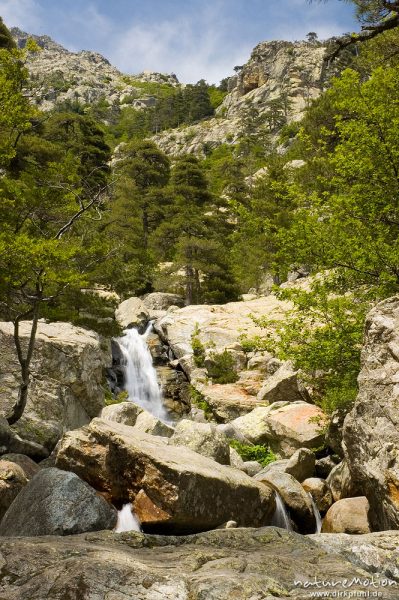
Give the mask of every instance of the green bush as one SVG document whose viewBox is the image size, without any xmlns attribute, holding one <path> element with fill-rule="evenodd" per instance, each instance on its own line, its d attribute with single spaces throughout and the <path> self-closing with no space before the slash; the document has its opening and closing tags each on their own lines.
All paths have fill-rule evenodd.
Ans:
<svg viewBox="0 0 399 600">
<path fill-rule="evenodd" d="M 230 446 L 235 449 L 244 461 L 257 461 L 264 467 L 278 459 L 277 457 L 267 446 L 261 445 L 249 445 L 243 444 L 236 440 L 232 440 L 230 443 Z"/>
<path fill-rule="evenodd" d="M 211 378 L 213 383 L 225 384 L 230 383 L 235 383 L 239 378 L 235 368 L 234 359 L 228 351 L 224 350 L 220 355 L 214 352 L 210 353 L 210 358 L 212 362 L 207 369 L 209 377 Z"/>
<path fill-rule="evenodd" d="M 204 411 L 205 417 L 208 421 L 213 419 L 213 413 L 211 408 L 209 404 L 204 397 L 195 387 L 190 385 L 189 392 L 190 390 L 190 398 L 192 403 L 198 408 Z"/>
<path fill-rule="evenodd" d="M 194 331 L 191 337 L 191 343 L 193 351 L 195 365 L 200 368 L 204 367 L 205 359 L 205 347 L 199 338 L 199 334 L 200 332 L 198 322 L 195 327 Z"/>
</svg>

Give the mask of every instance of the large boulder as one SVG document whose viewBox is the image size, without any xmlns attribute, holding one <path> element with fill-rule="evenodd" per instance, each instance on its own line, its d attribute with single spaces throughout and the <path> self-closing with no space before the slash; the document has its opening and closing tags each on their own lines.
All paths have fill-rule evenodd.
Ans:
<svg viewBox="0 0 399 600">
<path fill-rule="evenodd" d="M 1 461 L 7 461 L 15 464 L 19 466 L 22 470 L 28 481 L 40 470 L 40 466 L 27 456 L 22 454 L 11 453 L 1 456 Z"/>
<path fill-rule="evenodd" d="M 133 402 L 129 401 L 122 402 L 109 405 L 103 408 L 99 416 L 104 420 L 111 421 L 123 424 L 130 426 L 134 426 L 136 422 L 139 415 L 143 412 L 142 408 Z"/>
<path fill-rule="evenodd" d="M 322 514 L 326 513 L 333 503 L 333 498 L 330 487 L 326 481 L 322 479 L 315 477 L 310 478 L 306 479 L 302 482 L 302 486 L 306 492 L 311 494 L 315 502 L 318 509 Z"/>
<path fill-rule="evenodd" d="M 4 460 L 0 460 L 0 520 L 1 520 L 9 507 L 14 500 L 28 482 L 28 481 L 21 467 L 15 463 Z"/>
<path fill-rule="evenodd" d="M 0 525 L 0 536 L 26 536 L 67 535 L 113 528 L 117 520 L 117 511 L 75 474 L 52 468 L 42 470 L 25 486 L 8 509 Z"/>
<path fill-rule="evenodd" d="M 105 365 L 111 361 L 109 354 L 104 349 L 96 333 L 63 322 L 51 323 L 39 322 L 34 353 L 30 368 L 31 376 L 27 405 L 22 418 L 11 428 L 22 438 L 52 449 L 64 431 L 82 426 L 98 415 L 104 405 L 103 370 Z M 0 346 L 2 350 L 2 359 L 0 365 L 0 413 L 8 415 L 17 398 L 20 378 L 20 369 L 14 345 L 12 323 L 0 323 Z M 30 322 L 21 322 L 20 333 L 23 347 L 27 344 L 31 326 Z M 5 451 L 26 453 L 22 448 L 13 447 Z"/>
<path fill-rule="evenodd" d="M 325 416 L 320 408 L 302 401 L 289 403 L 285 402 L 277 402 L 267 407 L 258 407 L 248 414 L 234 420 L 231 424 L 254 444 L 268 444 L 279 457 L 289 458 L 300 448 L 314 449 L 322 445 L 324 437 L 322 429 Z"/>
<path fill-rule="evenodd" d="M 150 315 L 148 309 L 142 300 L 136 297 L 132 297 L 120 303 L 115 312 L 115 316 L 116 320 L 123 329 L 131 327 L 143 328 L 150 319 Z"/>
<path fill-rule="evenodd" d="M 198 332 L 197 336 L 205 348 L 211 346 L 216 352 L 239 343 L 243 331 L 249 336 L 261 335 L 265 332 L 257 326 L 251 316 L 260 317 L 267 315 L 276 320 L 283 318 L 291 304 L 278 300 L 275 295 L 268 296 L 249 301 L 234 302 L 222 305 L 191 305 L 168 314 L 155 324 L 156 330 L 171 348 L 176 357 L 180 358 L 188 354 L 193 354 L 192 339 L 194 332 Z"/>
<path fill-rule="evenodd" d="M 399 297 L 394 297 L 379 304 L 368 314 L 365 326 L 365 339 L 361 357 L 361 371 L 359 377 L 359 393 L 353 408 L 345 420 L 343 438 L 344 450 L 348 466 L 355 484 L 369 499 L 371 506 L 371 516 L 374 529 L 399 529 Z"/>
<path fill-rule="evenodd" d="M 271 489 L 253 480 L 240 471 L 223 465 L 181 446 L 168 445 L 168 439 L 147 435 L 127 426 L 95 419 L 87 427 L 67 433 L 60 443 L 56 463 L 58 467 L 73 471 L 118 504 L 132 503 L 136 514 L 145 530 L 183 532 L 192 532 L 209 529 L 231 520 L 237 521 L 240 526 L 256 526 L 269 523 L 274 507 L 274 496 Z"/>
<path fill-rule="evenodd" d="M 354 482 L 346 460 L 343 460 L 332 469 L 326 480 L 331 490 L 335 502 L 336 502 L 342 499 L 358 495 L 358 488 Z"/>
<path fill-rule="evenodd" d="M 262 402 L 252 395 L 247 392 L 239 383 L 221 384 L 208 385 L 200 388 L 201 393 L 216 421 L 220 423 L 227 423 L 241 416 L 248 414 L 256 408 L 262 406 Z"/>
<path fill-rule="evenodd" d="M 49 457 L 49 451 L 39 443 L 21 438 L 15 430 L 10 427 L 7 420 L 4 416 L 0 416 L 0 454 L 10 453 L 21 454 L 38 459 L 43 459 Z"/>
<path fill-rule="evenodd" d="M 285 472 L 293 476 L 297 481 L 302 482 L 306 479 L 311 477 L 314 473 L 315 467 L 315 453 L 307 448 L 299 448 L 290 458 L 287 463 L 285 468 Z"/>
<path fill-rule="evenodd" d="M 144 409 L 137 417 L 136 422 L 134 426 L 136 430 L 156 436 L 158 436 L 170 438 L 174 433 L 174 429 L 169 425 L 165 423 Z"/>
<path fill-rule="evenodd" d="M 175 431 L 171 439 L 172 443 L 178 446 L 184 446 L 196 452 L 212 459 L 221 464 L 230 465 L 230 448 L 227 437 L 217 430 L 215 424 L 205 423 L 198 423 L 188 420 L 181 420 L 176 426 Z"/>
<path fill-rule="evenodd" d="M 142 298 L 142 301 L 149 313 L 150 319 L 156 319 L 164 316 L 168 309 L 183 307 L 185 303 L 184 298 L 176 294 L 160 292 L 154 292 L 148 294 Z"/>
<path fill-rule="evenodd" d="M 322 533 L 337 533 L 360 534 L 366 534 L 371 532 L 370 520 L 369 517 L 370 507 L 366 497 L 358 497 L 354 498 L 348 498 L 340 500 L 332 505 L 328 511 L 323 521 L 322 529 Z"/>
<path fill-rule="evenodd" d="M 274 374 L 268 377 L 258 393 L 257 398 L 263 402 L 269 404 L 281 401 L 286 402 L 305 401 L 309 401 L 309 395 L 304 385 L 298 376 L 297 372 L 293 370 L 289 363 L 284 363 Z"/>
<path fill-rule="evenodd" d="M 289 511 L 291 517 L 295 523 L 300 533 L 314 533 L 316 528 L 316 522 L 310 498 L 301 485 L 290 474 L 275 471 L 264 474 L 263 472 L 255 476 L 255 480 L 260 481 L 274 488 L 280 495 Z"/>
</svg>

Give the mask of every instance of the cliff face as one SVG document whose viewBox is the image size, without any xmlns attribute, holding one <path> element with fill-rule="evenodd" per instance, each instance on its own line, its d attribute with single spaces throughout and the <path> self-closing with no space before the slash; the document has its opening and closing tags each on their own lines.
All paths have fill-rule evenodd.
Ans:
<svg viewBox="0 0 399 600">
<path fill-rule="evenodd" d="M 279 123 L 299 120 L 304 110 L 311 100 L 319 96 L 322 89 L 325 73 L 324 57 L 327 45 L 298 42 L 270 41 L 261 43 L 254 49 L 248 62 L 238 70 L 238 74 L 229 80 L 229 92 L 222 105 L 218 108 L 216 117 L 185 129 L 162 133 L 154 137 L 159 146 L 169 154 L 176 155 L 187 153 L 202 154 L 207 147 L 213 148 L 223 143 L 234 143 L 245 134 L 248 124 L 249 112 L 252 111 L 252 118 L 263 117 L 265 122 L 269 122 L 269 127 L 272 133 L 278 130 Z"/>
<path fill-rule="evenodd" d="M 50 110 L 58 103 L 69 101 L 78 101 L 84 104 L 90 104 L 103 100 L 110 105 L 116 104 L 121 107 L 130 105 L 140 109 L 155 104 L 155 97 L 145 89 L 145 84 L 152 83 L 167 84 L 173 86 L 179 86 L 176 76 L 150 72 L 144 72 L 136 76 L 127 76 L 111 65 L 107 59 L 100 54 L 88 51 L 82 51 L 77 53 L 71 52 L 47 36 L 37 36 L 28 34 L 14 27 L 11 32 L 19 48 L 25 48 L 28 38 L 33 38 L 42 50 L 28 55 L 27 65 L 31 74 L 33 99 L 42 110 Z"/>
<path fill-rule="evenodd" d="M 248 132 L 248 126 L 259 128 L 262 123 L 264 130 L 275 135 L 284 123 L 299 120 L 308 103 L 320 94 L 325 76 L 325 65 L 324 60 L 326 45 L 321 43 L 271 41 L 258 44 L 245 65 L 236 68 L 237 74 L 229 80 L 229 92 L 214 118 L 204 120 L 197 124 L 156 134 L 153 138 L 163 151 L 176 156 L 187 153 L 201 155 L 223 143 L 235 143 Z M 110 107 L 145 109 L 156 103 L 156 84 L 176 87 L 180 85 L 175 75 L 145 72 L 135 76 L 124 75 L 114 67 L 100 54 L 87 51 L 74 53 L 67 50 L 47 36 L 32 36 L 15 28 L 11 32 L 19 47 L 23 48 L 31 36 L 41 48 L 40 52 L 29 54 L 27 64 L 31 74 L 32 84 L 31 96 L 42 110 L 50 110 L 58 103 L 69 101 L 91 104 L 102 100 Z"/>
</svg>

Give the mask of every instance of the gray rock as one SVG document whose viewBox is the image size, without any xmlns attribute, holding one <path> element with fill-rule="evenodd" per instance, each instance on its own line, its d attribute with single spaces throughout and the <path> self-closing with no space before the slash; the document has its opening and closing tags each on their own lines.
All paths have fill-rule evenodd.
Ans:
<svg viewBox="0 0 399 600">
<path fill-rule="evenodd" d="M 234 420 L 231 424 L 254 444 L 267 444 L 280 458 L 290 458 L 299 448 L 306 448 L 310 449 L 319 447 L 323 443 L 324 435 L 322 429 L 325 416 L 319 407 L 301 401 L 299 402 L 278 402 L 266 407 L 259 407 L 247 414 Z"/>
<path fill-rule="evenodd" d="M 35 458 L 39 460 L 48 457 L 49 451 L 40 444 L 30 440 L 22 439 L 9 425 L 5 417 L 0 416 L 0 454 L 4 455 L 6 453 L 20 454 Z"/>
<path fill-rule="evenodd" d="M 138 431 L 156 436 L 159 436 L 169 438 L 174 434 L 174 429 L 169 425 L 165 423 L 147 411 L 143 409 L 138 416 L 134 428 Z"/>
<path fill-rule="evenodd" d="M 110 353 L 96 333 L 67 323 L 47 323 L 39 321 L 34 352 L 30 369 L 31 373 L 31 380 L 26 408 L 22 417 L 11 429 L 24 441 L 35 442 L 37 450 L 44 447 L 51 451 L 65 430 L 73 429 L 87 423 L 100 412 L 104 405 L 104 390 L 103 385 L 104 367 L 111 362 Z M 8 415 L 18 395 L 20 371 L 13 340 L 13 327 L 11 323 L 0 323 L 0 346 L 2 350 L 2 358 L 0 366 L 0 414 Z M 23 443 L 15 444 L 4 452 L 20 453 L 43 459 L 48 453 L 35 453 L 35 447 L 25 449 Z M 23 345 L 27 343 L 31 324 L 23 321 L 20 325 L 20 332 Z"/>
<path fill-rule="evenodd" d="M 145 326 L 150 319 L 149 311 L 141 299 L 136 297 L 131 297 L 120 304 L 115 312 L 115 317 L 117 321 L 123 329 L 131 327 L 137 327 L 139 328 Z"/>
<path fill-rule="evenodd" d="M 179 533 L 209 529 L 229 520 L 235 520 L 242 526 L 255 526 L 268 523 L 274 510 L 274 495 L 272 490 L 238 470 L 222 465 L 187 448 L 167 444 L 168 440 L 142 433 L 131 427 L 95 418 L 87 427 L 67 433 L 61 441 L 56 466 L 72 470 L 117 504 L 132 502 L 134 511 L 145 530 Z"/>
<path fill-rule="evenodd" d="M 212 459 L 221 464 L 226 465 L 230 465 L 230 449 L 228 441 L 226 437 L 216 429 L 215 425 L 208 423 L 198 423 L 188 420 L 181 420 L 177 424 L 171 440 L 174 445 L 187 447 L 196 452 Z"/>
<path fill-rule="evenodd" d="M 253 477 L 262 471 L 262 466 L 259 462 L 255 461 L 244 461 L 243 465 L 244 467 L 245 472 L 251 477 Z"/>
<path fill-rule="evenodd" d="M 309 497 L 297 480 L 289 474 L 275 471 L 264 474 L 257 474 L 254 479 L 267 484 L 277 490 L 288 509 L 292 519 L 301 533 L 314 533 L 316 525 L 315 519 L 311 502 Z"/>
<path fill-rule="evenodd" d="M 285 363 L 272 375 L 268 378 L 257 395 L 258 400 L 270 404 L 277 402 L 286 402 L 309 401 L 309 395 L 306 389 L 297 374 L 288 363 Z"/>
<path fill-rule="evenodd" d="M 128 401 L 110 405 L 103 408 L 100 414 L 100 418 L 108 421 L 112 421 L 130 426 L 134 426 L 136 423 L 138 417 L 143 410 L 142 408 L 133 402 L 129 401 Z"/>
<path fill-rule="evenodd" d="M 243 459 L 240 455 L 234 448 L 230 447 L 229 454 L 230 452 L 230 465 L 235 468 L 245 472 L 245 468 Z"/>
<path fill-rule="evenodd" d="M 358 379 L 359 385 L 359 393 L 353 408 L 346 418 L 344 423 L 343 442 L 346 460 L 353 480 L 356 486 L 369 500 L 372 508 L 371 513 L 374 529 L 399 529 L 399 347 L 399 297 L 395 297 L 379 303 L 367 316 L 365 327 L 365 340 L 361 357 L 361 371 Z"/>
<path fill-rule="evenodd" d="M 328 511 L 323 521 L 322 530 L 323 533 L 337 533 L 360 534 L 366 534 L 371 532 L 369 515 L 370 507 L 366 497 L 357 497 L 355 498 L 348 498 L 340 500 L 332 505 Z"/>
<path fill-rule="evenodd" d="M 316 460 L 315 466 L 315 470 L 317 477 L 323 478 L 327 478 L 327 477 L 336 465 L 341 462 L 339 457 L 335 455 L 336 456 L 329 456 L 324 457 Z"/>
<path fill-rule="evenodd" d="M 0 539 L 3 572 L 13 576 L 3 576 L 1 594 L 3 600 L 58 600 L 65 598 L 84 600 L 156 600 L 256 600 L 288 599 L 309 600 L 309 589 L 304 587 L 305 581 L 330 580 L 338 582 L 333 591 L 343 593 L 348 591 L 342 581 L 355 580 L 350 590 L 359 596 L 369 589 L 361 583 L 375 573 L 374 565 L 367 567 L 368 556 L 363 557 L 360 536 L 356 536 L 357 550 L 352 548 L 356 545 L 349 536 L 339 536 L 346 538 L 338 554 L 325 549 L 318 540 L 338 537 L 332 535 L 306 537 L 269 527 L 261 529 L 225 529 L 189 536 L 172 537 L 150 536 L 139 533 L 114 534 L 110 532 L 102 532 L 63 537 Z M 386 543 L 391 550 L 398 546 L 398 532 L 392 532 L 393 536 L 379 540 L 373 534 L 365 536 L 365 552 L 370 548 L 370 558 L 380 564 L 388 553 L 383 550 Z M 383 592 L 383 600 L 398 600 L 398 587 L 385 586 Z M 392 551 L 386 566 L 394 565 L 397 554 Z M 363 568 L 352 564 L 350 560 L 362 562 Z"/>
<path fill-rule="evenodd" d="M 20 467 L 24 473 L 25 477 L 29 480 L 40 470 L 40 466 L 27 456 L 22 454 L 16 454 L 11 453 L 6 455 L 1 456 L 1 461 L 6 461 L 14 463 Z"/>
<path fill-rule="evenodd" d="M 11 504 L 28 482 L 28 481 L 21 467 L 15 463 L 4 460 L 0 460 L 0 518 L 1 520 Z"/>
<path fill-rule="evenodd" d="M 9 537 L 17 536 L 70 535 L 90 531 L 96 531 L 104 529 L 111 529 L 115 526 L 117 519 L 117 511 L 76 475 L 53 468 L 48 468 L 40 471 L 22 490 L 8 509 L 0 525 L 0 535 Z"/>
<path fill-rule="evenodd" d="M 154 292 L 146 295 L 142 298 L 143 303 L 149 311 L 157 310 L 155 311 L 165 311 L 172 306 L 183 307 L 184 305 L 184 298 L 176 294 L 167 293 L 161 292 Z"/>
<path fill-rule="evenodd" d="M 341 499 L 357 495 L 358 488 L 353 480 L 346 461 L 344 460 L 333 468 L 327 478 L 327 482 L 332 492 L 334 501 L 336 502 Z"/>
<path fill-rule="evenodd" d="M 330 447 L 334 452 L 334 453 L 342 458 L 344 457 L 344 453 L 342 445 L 343 435 L 343 429 L 345 417 L 347 410 L 339 409 L 334 411 L 330 418 L 326 435 L 326 445 Z"/>
<path fill-rule="evenodd" d="M 302 486 L 306 492 L 311 494 L 315 502 L 318 509 L 322 514 L 326 513 L 333 503 L 333 498 L 331 490 L 328 484 L 325 480 L 316 477 L 312 477 L 307 479 L 302 482 Z"/>
<path fill-rule="evenodd" d="M 313 476 L 315 468 L 315 455 L 312 451 L 307 448 L 301 448 L 294 453 L 288 461 L 287 466 L 286 464 L 285 472 L 293 476 L 297 481 L 301 482 L 308 478 Z"/>
<path fill-rule="evenodd" d="M 386 531 L 367 534 L 320 534 L 309 536 L 311 540 L 330 553 L 338 554 L 346 558 L 353 564 L 373 574 L 374 577 L 386 578 L 395 581 L 399 583 L 399 535 L 398 531 Z M 397 592 L 397 585 L 392 588 Z"/>
</svg>

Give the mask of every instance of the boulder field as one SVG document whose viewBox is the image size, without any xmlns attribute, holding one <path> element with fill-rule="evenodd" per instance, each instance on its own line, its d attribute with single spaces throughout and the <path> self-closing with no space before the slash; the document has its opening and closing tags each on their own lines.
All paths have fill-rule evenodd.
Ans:
<svg viewBox="0 0 399 600">
<path fill-rule="evenodd" d="M 126 303 L 117 317 L 144 329 L 152 316 L 158 333 L 148 338 L 155 366 L 178 373 L 191 391 L 191 410 L 175 410 L 181 399 L 177 393 L 171 409 L 176 418 L 166 424 L 130 400 L 104 406 L 104 375 L 112 360 L 97 334 L 65 324 L 40 324 L 37 348 L 32 367 L 32 387 L 24 420 L 10 429 L 4 417 L 0 420 L 0 559 L 4 576 L 0 578 L 0 598 L 120 600 L 132 594 L 139 600 L 178 599 L 185 600 L 222 599 L 267 600 L 275 597 L 309 599 L 309 580 L 338 580 L 336 591 L 345 591 L 343 580 L 354 577 L 351 592 L 366 592 L 369 578 L 383 578 L 383 598 L 399 598 L 399 531 L 399 518 L 397 389 L 399 380 L 399 297 L 384 301 L 373 309 L 367 318 L 357 401 L 349 413 L 327 417 L 313 402 L 298 372 L 266 352 L 249 352 L 243 340 L 243 331 L 257 332 L 249 312 L 283 318 L 287 307 L 272 297 L 219 306 L 178 308 L 179 297 L 156 295 Z M 0 325 L 5 358 L 0 369 L 2 412 L 6 416 L 17 391 L 17 366 L 9 323 Z M 113 533 L 119 508 L 130 504 L 144 533 Z M 236 379 L 231 383 L 219 383 L 210 376 L 220 357 L 227 354 Z M 260 456 L 240 457 L 241 450 L 267 447 L 275 454 L 265 467 Z M 282 499 L 292 533 L 272 527 Z M 199 340 L 203 355 L 202 366 L 196 365 L 194 347 Z M 324 519 L 321 534 L 315 534 L 318 510 Z"/>
</svg>

